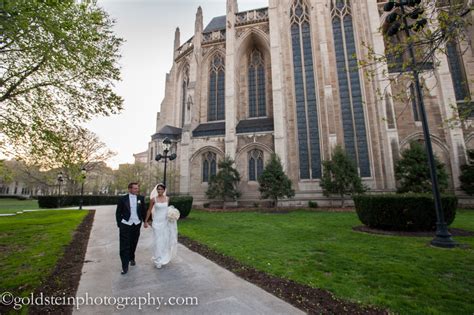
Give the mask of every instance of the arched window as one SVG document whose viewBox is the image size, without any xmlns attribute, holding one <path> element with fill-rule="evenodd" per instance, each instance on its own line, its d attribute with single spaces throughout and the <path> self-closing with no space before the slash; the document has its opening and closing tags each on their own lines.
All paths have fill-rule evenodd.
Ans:
<svg viewBox="0 0 474 315">
<path fill-rule="evenodd" d="M 181 126 L 184 126 L 185 122 L 186 107 L 187 91 L 189 80 L 189 69 L 188 65 L 186 65 L 183 72 L 182 92 L 181 101 Z"/>
<path fill-rule="evenodd" d="M 210 70 L 209 89 L 208 112 L 208 121 L 223 120 L 225 119 L 225 67 L 224 58 L 218 54 L 213 57 L 211 64 Z"/>
<path fill-rule="evenodd" d="M 210 178 L 214 175 L 216 175 L 217 166 L 216 155 L 215 153 L 211 152 L 207 152 L 203 155 L 202 174 L 202 182 L 209 182 Z"/>
<path fill-rule="evenodd" d="M 314 75 L 314 71 L 309 13 L 308 7 L 303 0 L 295 0 L 292 5 L 290 12 L 290 17 L 293 59 L 294 77 L 296 105 L 297 128 L 298 132 L 300 179 L 321 178 L 321 165 L 319 133 L 316 91 L 317 91 Z"/>
<path fill-rule="evenodd" d="M 153 161 L 154 159 L 154 152 L 153 147 L 150 147 L 150 161 Z"/>
<path fill-rule="evenodd" d="M 351 6 L 349 0 L 332 0 L 332 24 L 334 40 L 341 110 L 345 149 L 349 156 L 355 161 L 359 168 L 360 176 L 367 177 L 371 176 L 367 139 L 361 85 L 357 63 L 356 46 L 354 36 L 353 23 L 351 13 Z"/>
<path fill-rule="evenodd" d="M 266 116 L 266 100 L 265 77 L 265 66 L 263 57 L 260 51 L 255 48 L 251 53 L 249 58 L 248 77 L 249 108 L 249 117 L 259 117 Z"/>
<path fill-rule="evenodd" d="M 252 150 L 248 153 L 248 163 L 249 181 L 254 181 L 258 180 L 258 177 L 262 174 L 264 162 L 263 161 L 263 153 L 261 150 L 256 149 Z"/>
</svg>

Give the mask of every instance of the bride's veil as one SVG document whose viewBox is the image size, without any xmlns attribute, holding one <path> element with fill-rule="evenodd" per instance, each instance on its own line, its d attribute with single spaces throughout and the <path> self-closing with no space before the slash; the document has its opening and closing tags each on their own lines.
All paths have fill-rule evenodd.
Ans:
<svg viewBox="0 0 474 315">
<path fill-rule="evenodd" d="M 155 200 L 155 199 L 158 195 L 157 189 L 158 185 L 158 183 L 151 192 L 150 195 L 150 200 Z"/>
</svg>

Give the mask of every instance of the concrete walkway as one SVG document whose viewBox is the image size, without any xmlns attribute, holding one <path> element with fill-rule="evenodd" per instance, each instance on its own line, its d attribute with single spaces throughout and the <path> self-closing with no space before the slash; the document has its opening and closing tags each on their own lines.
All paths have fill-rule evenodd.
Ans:
<svg viewBox="0 0 474 315">
<path fill-rule="evenodd" d="M 98 206 L 89 242 L 77 295 L 81 304 L 75 314 L 148 314 L 305 314 L 296 308 L 237 276 L 207 259 L 179 244 L 177 258 L 162 269 L 155 269 L 151 261 L 152 229 L 142 229 L 136 256 L 137 265 L 129 268 L 128 274 L 120 275 L 121 266 L 119 257 L 118 230 L 115 221 L 115 206 Z"/>
</svg>

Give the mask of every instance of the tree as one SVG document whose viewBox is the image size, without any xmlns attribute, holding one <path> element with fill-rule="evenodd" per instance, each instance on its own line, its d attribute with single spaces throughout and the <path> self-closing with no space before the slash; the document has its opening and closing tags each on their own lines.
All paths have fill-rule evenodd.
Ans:
<svg viewBox="0 0 474 315">
<path fill-rule="evenodd" d="M 365 69 L 369 79 L 386 80 L 387 86 L 399 83 L 403 80 L 413 81 L 413 75 L 412 70 L 422 73 L 424 78 L 430 75 L 435 75 L 434 71 L 440 63 L 439 56 L 454 54 L 453 47 L 457 47 L 458 43 L 472 45 L 470 35 L 474 34 L 473 21 L 474 23 L 473 6 L 466 0 L 438 0 L 436 1 L 406 1 L 404 7 L 407 24 L 405 26 L 400 7 L 391 3 L 386 4 L 391 10 L 382 16 L 383 23 L 380 30 L 384 36 L 385 49 L 383 52 L 377 51 L 370 44 L 365 44 L 367 51 L 367 57 L 358 60 L 360 66 Z M 461 119 L 468 118 L 473 108 L 472 96 L 469 92 L 469 83 L 467 77 L 465 82 L 454 82 L 462 87 L 464 100 L 457 99 L 458 112 L 455 111 L 449 120 L 456 124 Z M 406 93 L 405 89 L 398 91 L 391 89 L 391 97 L 402 102 L 406 102 Z M 416 64 L 413 64 L 409 51 L 410 45 L 414 49 Z M 378 90 L 380 99 L 386 98 L 386 91 Z M 463 54 L 466 49 L 459 52 Z M 429 87 L 422 86 L 425 90 Z M 457 98 L 462 96 L 457 94 Z"/>
<path fill-rule="evenodd" d="M 61 171 L 64 177 L 66 190 L 71 194 L 78 194 L 82 176 L 81 171 L 83 167 L 87 172 L 91 172 L 98 166 L 100 162 L 105 162 L 110 158 L 116 154 L 108 149 L 104 143 L 100 141 L 96 134 L 88 130 L 81 127 L 72 127 L 66 126 L 61 134 L 55 134 L 51 136 L 55 138 L 54 143 L 62 145 L 49 145 L 45 142 L 33 147 L 24 147 L 18 148 L 16 155 L 18 160 L 24 162 L 25 166 L 23 172 L 32 176 L 37 173 L 37 169 L 42 171 L 52 169 L 57 173 Z"/>
<path fill-rule="evenodd" d="M 430 172 L 427 156 L 424 148 L 418 141 L 412 141 L 409 148 L 403 151 L 401 155 L 401 159 L 396 162 L 395 169 L 395 176 L 399 185 L 397 192 L 402 193 L 410 192 L 419 193 L 425 193 L 432 192 L 432 188 Z M 443 162 L 442 164 L 435 155 L 435 162 L 440 192 L 444 191 L 448 186 L 448 177 Z"/>
<path fill-rule="evenodd" d="M 363 185 L 354 162 L 350 159 L 342 148 L 339 145 L 335 147 L 331 160 L 325 161 L 323 163 L 323 176 L 321 180 L 321 186 L 323 189 L 323 195 L 328 196 L 335 193 L 341 197 L 341 207 L 344 207 L 345 195 L 349 194 L 352 195 L 355 193 L 362 193 L 366 190 Z"/>
<path fill-rule="evenodd" d="M 7 165 L 6 161 L 4 160 L 0 160 L 0 185 L 7 184 L 8 184 L 12 181 L 13 177 L 12 171 L 11 170 Z"/>
<path fill-rule="evenodd" d="M 227 155 L 223 160 L 219 161 L 218 166 L 218 173 L 210 178 L 208 189 L 206 192 L 207 197 L 211 199 L 218 199 L 223 201 L 223 207 L 225 210 L 225 202 L 229 199 L 233 201 L 240 197 L 240 193 L 237 188 L 240 181 L 240 175 L 238 171 L 233 167 L 234 161 Z"/>
<path fill-rule="evenodd" d="M 114 182 L 111 188 L 118 192 L 127 192 L 127 187 L 130 182 L 136 182 L 140 184 L 140 186 L 147 185 L 149 177 L 148 175 L 149 171 L 145 163 L 137 162 L 133 164 L 120 164 L 118 169 L 114 171 Z"/>
<path fill-rule="evenodd" d="M 278 206 L 278 199 L 285 198 L 290 198 L 294 196 L 295 192 L 292 188 L 292 183 L 285 173 L 284 173 L 280 158 L 276 154 L 272 154 L 270 160 L 264 169 L 262 173 L 258 178 L 259 186 L 260 184 L 259 190 L 261 194 L 261 198 L 265 199 L 269 198 L 272 199 L 274 208 Z"/>
<path fill-rule="evenodd" d="M 108 194 L 112 193 L 112 187 L 114 180 L 114 172 L 111 168 L 107 166 L 105 162 L 99 162 L 86 173 L 86 178 L 84 182 L 84 193 L 90 192 L 94 195 Z"/>
<path fill-rule="evenodd" d="M 469 158 L 469 163 L 465 165 L 461 166 L 461 175 L 460 175 L 459 179 L 461 183 L 461 189 L 471 196 L 474 195 L 474 150 L 469 150 L 468 149 L 467 154 Z"/>
<path fill-rule="evenodd" d="M 34 154 L 47 155 L 43 150 L 49 146 L 61 147 L 67 139 L 68 129 L 99 115 L 109 115 L 117 113 L 122 109 L 122 99 L 113 92 L 114 81 L 120 80 L 120 70 L 117 64 L 119 57 L 119 48 L 123 40 L 115 37 L 112 30 L 113 22 L 104 10 L 97 6 L 96 1 L 89 0 L 77 1 L 73 0 L 53 1 L 19 1 L 7 0 L 2 3 L 0 46 L 0 129 L 2 136 L 0 144 L 5 153 L 15 154 L 18 147 L 29 148 Z"/>
</svg>

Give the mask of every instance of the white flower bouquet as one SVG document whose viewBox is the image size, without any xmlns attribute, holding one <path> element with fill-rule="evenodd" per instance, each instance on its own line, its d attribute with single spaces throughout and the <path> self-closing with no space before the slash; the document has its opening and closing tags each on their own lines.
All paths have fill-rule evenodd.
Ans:
<svg viewBox="0 0 474 315">
<path fill-rule="evenodd" d="M 179 210 L 174 207 L 172 205 L 168 207 L 167 218 L 170 221 L 175 221 L 179 219 L 180 215 L 180 214 Z"/>
</svg>

